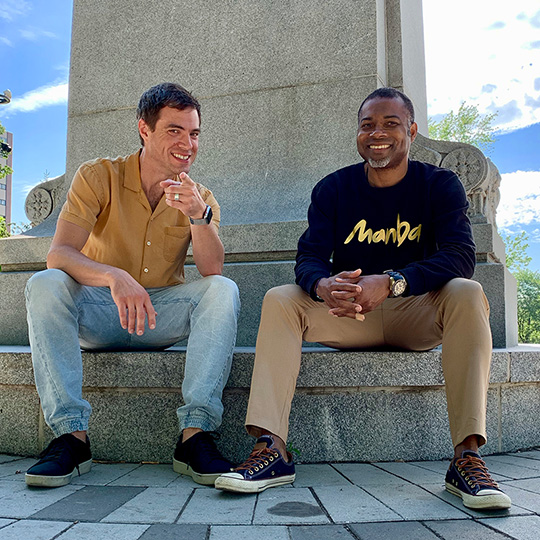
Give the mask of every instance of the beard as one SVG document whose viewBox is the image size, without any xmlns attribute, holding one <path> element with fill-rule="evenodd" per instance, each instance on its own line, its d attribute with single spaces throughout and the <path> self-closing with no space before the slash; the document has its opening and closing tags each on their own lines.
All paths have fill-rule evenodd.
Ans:
<svg viewBox="0 0 540 540">
<path fill-rule="evenodd" d="M 380 160 L 367 159 L 369 164 L 372 168 L 384 168 L 388 166 L 392 158 L 388 157 Z"/>
</svg>

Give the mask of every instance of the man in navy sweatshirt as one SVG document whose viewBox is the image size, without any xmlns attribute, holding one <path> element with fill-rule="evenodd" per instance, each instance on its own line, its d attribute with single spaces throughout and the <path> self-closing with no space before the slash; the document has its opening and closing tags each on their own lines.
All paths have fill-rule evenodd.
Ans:
<svg viewBox="0 0 540 540">
<path fill-rule="evenodd" d="M 308 228 L 299 241 L 295 271 L 297 285 L 278 286 L 268 292 L 263 303 L 246 425 L 248 432 L 259 438 L 248 460 L 232 472 L 219 476 L 215 485 L 218 489 L 251 493 L 295 481 L 294 463 L 286 448 L 289 413 L 300 366 L 302 340 L 343 348 L 394 346 L 418 352 L 443 344 L 442 359 L 454 456 L 446 476 L 446 489 L 463 499 L 465 506 L 478 509 L 510 508 L 511 500 L 492 479 L 477 449 L 486 442 L 486 403 L 492 347 L 488 303 L 480 284 L 471 280 L 475 265 L 475 246 L 467 213 L 468 201 L 462 184 L 454 172 L 409 159 L 409 150 L 417 132 L 413 105 L 409 98 L 393 88 L 380 88 L 368 96 L 358 111 L 357 149 L 364 161 L 332 173 L 315 185 L 308 213 Z"/>
</svg>

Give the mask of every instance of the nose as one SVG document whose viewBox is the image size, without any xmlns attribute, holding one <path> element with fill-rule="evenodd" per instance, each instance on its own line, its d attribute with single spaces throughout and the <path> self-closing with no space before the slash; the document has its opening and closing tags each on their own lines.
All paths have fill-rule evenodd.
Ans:
<svg viewBox="0 0 540 540">
<path fill-rule="evenodd" d="M 371 137 L 375 137 L 386 136 L 386 133 L 383 127 L 377 125 L 370 134 Z"/>
</svg>

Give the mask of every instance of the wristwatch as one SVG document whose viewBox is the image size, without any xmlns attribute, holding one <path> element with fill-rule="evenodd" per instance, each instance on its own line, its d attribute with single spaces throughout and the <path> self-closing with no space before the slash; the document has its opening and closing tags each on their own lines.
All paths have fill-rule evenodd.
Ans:
<svg viewBox="0 0 540 540">
<path fill-rule="evenodd" d="M 403 275 L 398 272 L 391 270 L 387 270 L 382 273 L 389 275 L 390 279 L 390 291 L 389 298 L 398 297 L 404 294 L 407 288 L 407 283 Z"/>
<path fill-rule="evenodd" d="M 200 219 L 194 219 L 190 217 L 189 218 L 191 224 L 196 225 L 205 225 L 210 224 L 211 221 L 213 216 L 213 212 L 211 206 L 207 205 L 204 213 L 202 218 Z"/>
</svg>

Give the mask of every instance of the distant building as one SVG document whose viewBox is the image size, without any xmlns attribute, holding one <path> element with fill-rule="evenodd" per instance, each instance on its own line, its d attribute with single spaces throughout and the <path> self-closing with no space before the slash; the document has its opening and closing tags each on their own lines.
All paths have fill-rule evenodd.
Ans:
<svg viewBox="0 0 540 540">
<path fill-rule="evenodd" d="M 12 183 L 12 175 L 10 174 L 5 177 L 0 179 L 0 216 L 5 217 L 7 223 L 11 223 L 11 205 Z M 12 147 L 13 147 L 13 136 L 11 132 L 6 132 L 0 136 L 1 139 Z M 0 165 L 6 165 L 12 167 L 12 153 L 10 153 L 7 159 L 0 158 Z"/>
</svg>

